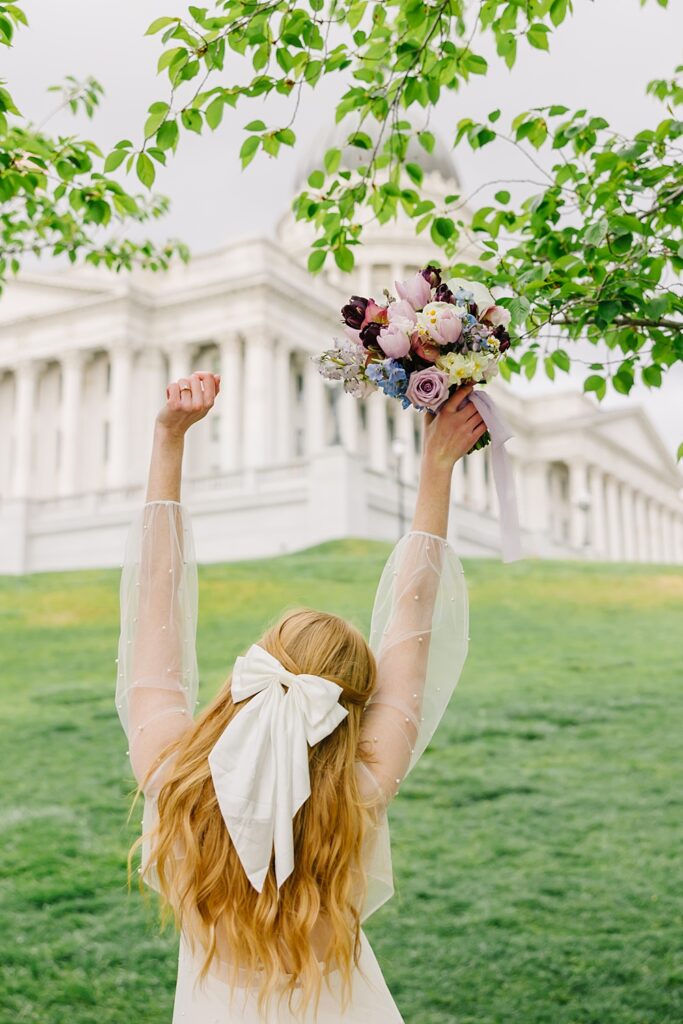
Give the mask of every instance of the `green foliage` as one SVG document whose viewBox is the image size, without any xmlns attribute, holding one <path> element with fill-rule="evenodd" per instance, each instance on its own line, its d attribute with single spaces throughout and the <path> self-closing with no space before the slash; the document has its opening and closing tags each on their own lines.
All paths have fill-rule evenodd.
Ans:
<svg viewBox="0 0 683 1024">
<path fill-rule="evenodd" d="M 289 97 L 292 110 L 284 125 L 270 125 L 260 118 L 247 122 L 239 155 L 243 168 L 296 142 L 294 126 L 302 90 L 314 89 L 323 76 L 342 75 L 347 86 L 334 111 L 334 120 L 349 126 L 344 145 L 327 151 L 294 202 L 295 217 L 312 223 L 317 233 L 307 266 L 319 273 L 329 252 L 340 269 L 351 272 L 368 210 L 381 225 L 403 212 L 414 220 L 416 234 L 426 232 L 443 255 L 437 262 L 503 290 L 514 319 L 513 344 L 525 351 L 508 360 L 507 373 L 568 370 L 571 357 L 562 344 L 582 337 L 616 352 L 617 360 L 595 354 L 602 382 L 586 388 L 602 398 L 608 385 L 625 394 L 638 377 L 653 387 L 672 363 L 683 358 L 681 291 L 670 283 L 683 270 L 681 124 L 674 114 L 683 92 L 678 78 L 653 81 L 647 90 L 667 108 L 665 119 L 628 140 L 622 138 L 603 118 L 559 105 L 519 113 L 506 133 L 499 128 L 500 110 L 494 110 L 483 124 L 464 116 L 454 129 L 453 143 L 479 149 L 501 139 L 527 152 L 538 192 L 522 203 L 513 203 L 511 189 L 498 188 L 495 203 L 474 211 L 471 228 L 481 249 L 481 266 L 454 267 L 452 261 L 463 240 L 465 199 L 454 194 L 439 207 L 424 191 L 424 167 L 407 153 L 412 138 L 429 154 L 436 141 L 428 128 L 430 112 L 444 93 L 487 71 L 487 62 L 476 50 L 482 37 L 493 36 L 497 56 L 511 68 L 528 47 L 549 51 L 553 34 L 572 13 L 574 0 L 484 0 L 475 6 L 463 0 L 393 0 L 390 4 L 358 0 L 309 0 L 298 7 L 289 1 L 253 5 L 250 0 L 217 0 L 208 8 L 190 7 L 185 17 L 158 17 L 147 31 L 160 36 L 159 72 L 168 80 L 167 96 L 150 107 L 142 148 L 176 149 L 180 130 L 201 131 L 203 119 L 217 129 L 225 106 L 255 101 L 261 114 L 267 96 Z M 353 174 L 344 163 L 344 149 L 364 154 Z M 139 180 L 149 185 L 149 163 L 136 164 Z"/>
<path fill-rule="evenodd" d="M 683 893 L 681 873 L 680 757 L 683 711 L 680 681 L 680 610 L 683 593 L 679 568 L 523 562 L 507 567 L 493 560 L 466 560 L 472 640 L 465 671 L 437 735 L 390 809 L 396 896 L 364 926 L 405 1020 L 419 1024 L 674 1024 L 683 1020 L 680 929 Z M 133 785 L 114 703 L 118 576 L 113 570 L 0 579 L 0 703 L 0 744 L 3 754 L 0 935 L 0 981 L 4 1021 L 65 1024 L 169 1024 L 177 964 L 177 941 L 171 928 L 159 935 L 153 893 L 148 908 L 136 891 L 126 892 L 125 855 L 140 828 L 141 805 L 126 822 Z M 374 590 L 388 546 L 349 540 L 277 559 L 200 569 L 200 705 L 210 702 L 237 656 L 283 608 L 306 604 L 350 617 L 367 630 Z"/>
<path fill-rule="evenodd" d="M 173 239 L 160 247 L 149 241 L 138 242 L 96 230 L 144 222 L 163 216 L 169 207 L 165 197 L 132 195 L 110 176 L 132 153 L 132 142 L 124 140 L 105 158 L 96 143 L 73 136 L 55 138 L 27 120 L 16 106 L 8 89 L 0 84 L 0 290 L 9 275 L 18 273 L 26 254 L 66 255 L 72 263 L 81 257 L 91 264 L 122 270 L 138 265 L 157 270 L 166 268 L 174 255 L 187 259 L 186 247 Z M 47 90 L 59 96 L 59 109 L 67 108 L 74 114 L 81 111 L 92 119 L 103 95 L 102 87 L 93 77 L 81 82 L 69 75 L 64 83 Z M 13 45 L 15 28 L 28 23 L 20 3 L 0 3 L 0 45 Z M 139 153 L 136 164 L 138 175 L 149 187 L 154 179 L 154 167 L 148 153 Z M 155 125 L 163 119 L 157 106 Z M 158 160 L 164 158 L 157 153 L 151 153 Z"/>
</svg>

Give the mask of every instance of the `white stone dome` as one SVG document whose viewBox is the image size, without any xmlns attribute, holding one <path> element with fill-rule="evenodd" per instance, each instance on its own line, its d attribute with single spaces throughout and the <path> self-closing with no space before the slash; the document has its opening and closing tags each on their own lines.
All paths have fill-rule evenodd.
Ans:
<svg viewBox="0 0 683 1024">
<path fill-rule="evenodd" d="M 341 166 L 351 171 L 368 162 L 368 151 L 357 147 L 344 145 L 353 129 L 342 121 L 328 135 L 324 142 L 316 141 L 301 158 L 295 177 L 294 188 L 297 193 L 304 187 L 310 174 L 317 169 L 322 169 L 324 154 L 331 148 L 338 148 L 342 150 Z M 406 161 L 421 166 L 426 179 L 436 175 L 452 190 L 460 187 L 458 175 L 449 150 L 443 140 L 434 132 L 435 143 L 431 154 L 422 146 L 415 136 L 411 137 L 408 147 Z M 371 126 L 363 125 L 362 131 L 374 138 L 379 127 L 376 121 Z"/>
</svg>

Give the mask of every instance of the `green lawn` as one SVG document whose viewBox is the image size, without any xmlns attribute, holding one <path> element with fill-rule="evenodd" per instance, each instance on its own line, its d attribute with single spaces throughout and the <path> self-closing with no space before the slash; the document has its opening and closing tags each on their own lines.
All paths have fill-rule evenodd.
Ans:
<svg viewBox="0 0 683 1024">
<path fill-rule="evenodd" d="M 681 858 L 683 700 L 681 690 L 683 576 L 673 568 L 469 561 L 472 654 L 436 740 L 392 807 L 396 896 L 365 926 L 407 1024 L 679 1024 L 683 1019 L 683 894 Z M 125 888 L 125 852 L 140 822 L 125 824 L 132 781 L 113 701 L 119 576 L 113 571 L 0 579 L 2 797 L 0 815 L 0 1020 L 17 1024 L 169 1024 L 175 977 L 175 937 L 156 928 L 152 909 Z M 282 607 L 303 602 L 337 611 L 367 628 L 372 595 L 388 547 L 351 541 L 269 561 L 203 568 L 201 572 L 200 659 L 203 698 L 215 692 L 237 654 Z"/>
</svg>

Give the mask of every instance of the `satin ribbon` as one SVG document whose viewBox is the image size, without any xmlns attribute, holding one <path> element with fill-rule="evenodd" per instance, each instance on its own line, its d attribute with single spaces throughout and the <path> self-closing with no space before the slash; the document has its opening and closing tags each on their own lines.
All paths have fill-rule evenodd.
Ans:
<svg viewBox="0 0 683 1024">
<path fill-rule="evenodd" d="M 491 437 L 492 467 L 500 508 L 501 545 L 503 562 L 509 563 L 523 558 L 514 478 L 511 464 L 504 444 L 514 434 L 501 416 L 489 394 L 480 390 L 471 392 L 468 399 L 475 407 L 484 421 Z"/>
<path fill-rule="evenodd" d="M 234 715 L 209 755 L 209 765 L 221 813 L 244 870 L 255 889 L 262 891 L 274 848 L 276 881 L 278 890 L 294 868 L 293 817 L 311 793 L 307 750 L 329 734 L 349 713 L 338 701 L 342 688 L 332 681 L 313 675 L 296 675 L 286 671 L 279 661 L 258 645 L 253 645 L 245 656 L 237 659 L 232 676 L 232 698 L 236 704 L 252 696 L 251 701 Z"/>
</svg>

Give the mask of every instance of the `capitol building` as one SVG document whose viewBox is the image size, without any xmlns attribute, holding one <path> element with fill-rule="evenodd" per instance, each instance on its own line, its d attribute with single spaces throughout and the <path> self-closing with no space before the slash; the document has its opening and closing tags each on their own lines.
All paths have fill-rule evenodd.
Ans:
<svg viewBox="0 0 683 1024">
<path fill-rule="evenodd" d="M 155 413 L 165 399 L 165 383 L 200 368 L 222 373 L 222 389 L 213 413 L 190 432 L 186 448 L 183 498 L 193 514 L 198 556 L 205 563 L 279 554 L 347 536 L 394 540 L 409 521 L 415 496 L 421 438 L 421 415 L 377 394 L 361 402 L 321 378 L 310 358 L 340 333 L 339 310 L 351 292 L 381 298 L 381 289 L 409 275 L 435 255 L 429 239 L 415 234 L 406 219 L 368 230 L 352 276 L 332 269 L 313 279 L 307 272 L 308 228 L 286 214 L 274 238 L 233 239 L 220 249 L 158 274 L 135 271 L 127 277 L 85 267 L 44 274 L 26 273 L 7 285 L 0 308 L 0 574 L 120 565 L 127 526 L 142 502 Z M 589 396 L 559 388 L 551 395 L 523 397 L 496 380 L 490 388 L 516 436 L 506 445 L 514 466 L 524 552 L 533 557 L 683 563 L 683 482 L 675 463 L 649 419 L 637 405 L 603 412 Z M 499 555 L 498 506 L 488 450 L 461 459 L 454 472 L 452 540 L 462 555 Z M 438 197 L 453 191 L 455 174 L 448 153 L 437 145 L 433 154 L 420 153 L 427 190 Z"/>
</svg>

